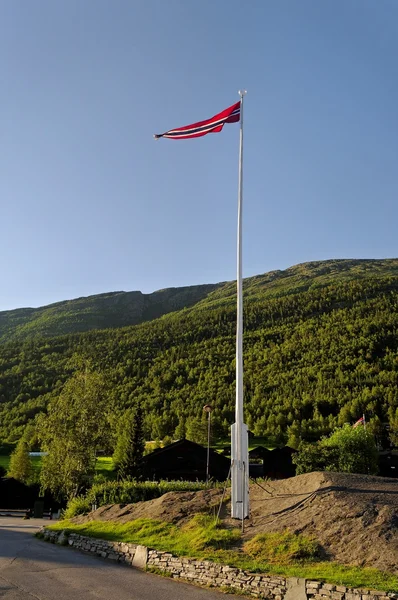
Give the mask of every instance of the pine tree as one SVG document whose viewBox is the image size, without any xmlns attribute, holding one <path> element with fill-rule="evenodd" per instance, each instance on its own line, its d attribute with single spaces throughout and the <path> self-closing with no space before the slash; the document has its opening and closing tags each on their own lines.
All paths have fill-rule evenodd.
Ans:
<svg viewBox="0 0 398 600">
<path fill-rule="evenodd" d="M 143 418 L 141 408 L 134 408 L 126 411 L 120 421 L 118 431 L 118 440 L 113 459 L 119 478 L 123 479 L 130 478 L 139 478 L 141 474 L 141 464 L 145 447 L 145 442 L 143 432 Z"/>
<path fill-rule="evenodd" d="M 28 483 L 32 476 L 33 472 L 33 468 L 29 453 L 29 445 L 22 437 L 11 456 L 9 468 L 7 475 L 11 478 L 13 478 L 24 483 Z"/>
</svg>

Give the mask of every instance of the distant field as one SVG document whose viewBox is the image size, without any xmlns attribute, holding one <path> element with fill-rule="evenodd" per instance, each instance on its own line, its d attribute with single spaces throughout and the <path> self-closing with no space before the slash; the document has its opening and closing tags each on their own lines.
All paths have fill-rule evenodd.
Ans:
<svg viewBox="0 0 398 600">
<path fill-rule="evenodd" d="M 4 467 L 7 471 L 9 466 L 10 460 L 10 456 L 8 456 L 0 455 L 0 466 Z M 35 457 L 31 457 L 31 459 L 33 466 L 34 470 L 40 470 L 41 466 L 41 459 L 40 455 Z"/>
<path fill-rule="evenodd" d="M 116 473 L 113 469 L 113 464 L 112 457 L 98 457 L 96 464 L 96 470 L 97 474 L 101 474 L 107 479 L 116 479 Z"/>
<path fill-rule="evenodd" d="M 113 465 L 111 457 L 98 457 L 96 465 L 96 471 L 101 474 L 108 479 L 111 479 L 113 475 Z M 10 456 L 0 455 L 0 466 L 1 466 L 8 470 L 10 460 Z M 31 458 L 34 469 L 38 471 L 40 470 L 41 466 L 42 457 L 36 456 Z"/>
<path fill-rule="evenodd" d="M 98 471 L 112 471 L 113 469 L 113 464 L 112 457 L 99 457 L 97 458 L 96 469 Z"/>
</svg>

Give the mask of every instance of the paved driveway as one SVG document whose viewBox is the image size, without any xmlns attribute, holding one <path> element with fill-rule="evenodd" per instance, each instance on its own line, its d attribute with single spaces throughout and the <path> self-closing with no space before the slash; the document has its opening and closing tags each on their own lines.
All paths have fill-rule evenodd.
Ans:
<svg viewBox="0 0 398 600">
<path fill-rule="evenodd" d="M 227 595 L 203 589 L 137 570 L 126 566 L 116 565 L 62 546 L 57 546 L 37 539 L 32 536 L 46 521 L 32 519 L 27 521 L 9 518 L 0 518 L 0 600 L 224 600 L 228 598 L 239 600 L 237 595 Z"/>
</svg>

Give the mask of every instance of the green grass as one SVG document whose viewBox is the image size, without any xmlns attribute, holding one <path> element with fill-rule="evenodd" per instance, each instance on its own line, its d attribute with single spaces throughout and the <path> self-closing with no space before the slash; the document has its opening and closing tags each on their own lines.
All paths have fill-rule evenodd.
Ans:
<svg viewBox="0 0 398 600">
<path fill-rule="evenodd" d="M 262 562 L 277 564 L 289 564 L 293 562 L 302 561 L 310 562 L 319 560 L 322 555 L 322 550 L 319 544 L 315 538 L 289 532 L 289 530 L 281 533 L 270 533 L 257 535 L 244 545 L 244 550 L 250 557 Z"/>
<path fill-rule="evenodd" d="M 252 558 L 243 553 L 234 551 L 222 550 L 213 553 L 208 558 L 217 562 L 234 566 L 252 572 L 258 572 L 287 577 L 303 578 L 356 588 L 367 588 L 375 590 L 398 593 L 398 577 L 392 574 L 375 569 L 344 565 L 333 562 L 320 561 L 312 562 L 298 561 L 289 565 L 263 562 Z"/>
<path fill-rule="evenodd" d="M 8 470 L 9 463 L 10 461 L 10 457 L 8 456 L 0 456 L 0 466 Z"/>
<path fill-rule="evenodd" d="M 121 541 L 142 544 L 160 550 L 171 552 L 177 555 L 207 560 L 244 569 L 250 572 L 310 579 L 357 588 L 366 588 L 388 592 L 398 592 L 398 577 L 375 569 L 341 565 L 337 563 L 317 560 L 318 550 L 316 541 L 308 538 L 297 540 L 293 534 L 281 533 L 253 538 L 251 548 L 248 542 L 245 546 L 246 551 L 232 550 L 231 546 L 235 545 L 240 538 L 240 531 L 224 529 L 212 518 L 206 515 L 196 515 L 189 523 L 181 527 L 168 523 L 147 519 L 140 519 L 125 524 L 94 521 L 79 525 L 66 521 L 54 523 L 49 529 L 84 535 L 114 541 Z M 273 552 L 273 546 L 280 549 Z M 279 556 L 281 562 L 276 562 Z"/>
<path fill-rule="evenodd" d="M 113 471 L 114 469 L 112 457 L 99 457 L 97 458 L 96 467 L 96 471 L 102 472 L 106 472 Z"/>
<path fill-rule="evenodd" d="M 95 467 L 96 475 L 101 475 L 107 480 L 116 480 L 116 472 L 114 468 L 112 457 L 97 457 L 96 465 Z"/>
<path fill-rule="evenodd" d="M 98 457 L 96 464 L 96 472 L 103 475 L 108 479 L 112 479 L 114 475 L 112 457 Z M 35 456 L 31 458 L 34 470 L 39 472 L 41 468 L 42 460 L 42 456 Z M 1 466 L 8 470 L 10 459 L 10 455 L 0 455 L 0 466 Z"/>
<path fill-rule="evenodd" d="M 34 456 L 36 457 L 31 457 L 31 459 L 34 471 L 39 472 L 41 468 L 41 457 L 39 456 Z M 0 455 L 0 466 L 4 467 L 7 471 L 8 470 L 10 461 L 10 456 Z"/>
<path fill-rule="evenodd" d="M 223 529 L 215 519 L 207 515 L 198 514 L 190 522 L 182 526 L 177 526 L 173 524 L 150 519 L 139 519 L 123 524 L 112 522 L 91 521 L 80 525 L 73 524 L 69 521 L 62 521 L 50 526 L 50 530 L 62 530 L 112 541 L 119 541 L 143 544 L 150 547 L 171 552 L 181 556 L 190 555 L 194 552 L 199 554 L 207 549 L 215 550 L 228 547 L 239 539 L 240 535 L 239 530 Z"/>
</svg>

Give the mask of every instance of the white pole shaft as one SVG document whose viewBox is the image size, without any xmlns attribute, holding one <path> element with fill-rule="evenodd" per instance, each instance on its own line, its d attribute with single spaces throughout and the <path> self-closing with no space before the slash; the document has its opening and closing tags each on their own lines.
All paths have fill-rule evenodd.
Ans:
<svg viewBox="0 0 398 600">
<path fill-rule="evenodd" d="M 243 98 L 246 92 L 242 89 L 239 93 L 241 98 L 240 115 L 240 139 L 239 162 L 238 203 L 237 246 L 237 322 L 236 345 L 236 420 L 231 429 L 231 518 L 243 519 L 249 515 L 249 502 L 248 493 L 249 489 L 248 468 L 248 441 L 247 428 L 243 421 L 243 304 L 242 281 L 242 223 L 243 201 Z"/>
<path fill-rule="evenodd" d="M 239 160 L 238 200 L 237 239 L 237 323 L 236 346 L 236 408 L 235 415 L 237 443 L 237 458 L 240 464 L 242 459 L 242 447 L 241 443 L 243 418 L 243 310 L 242 287 L 242 214 L 243 192 L 243 101 L 244 95 L 241 93 L 240 120 L 240 137 Z"/>
</svg>

